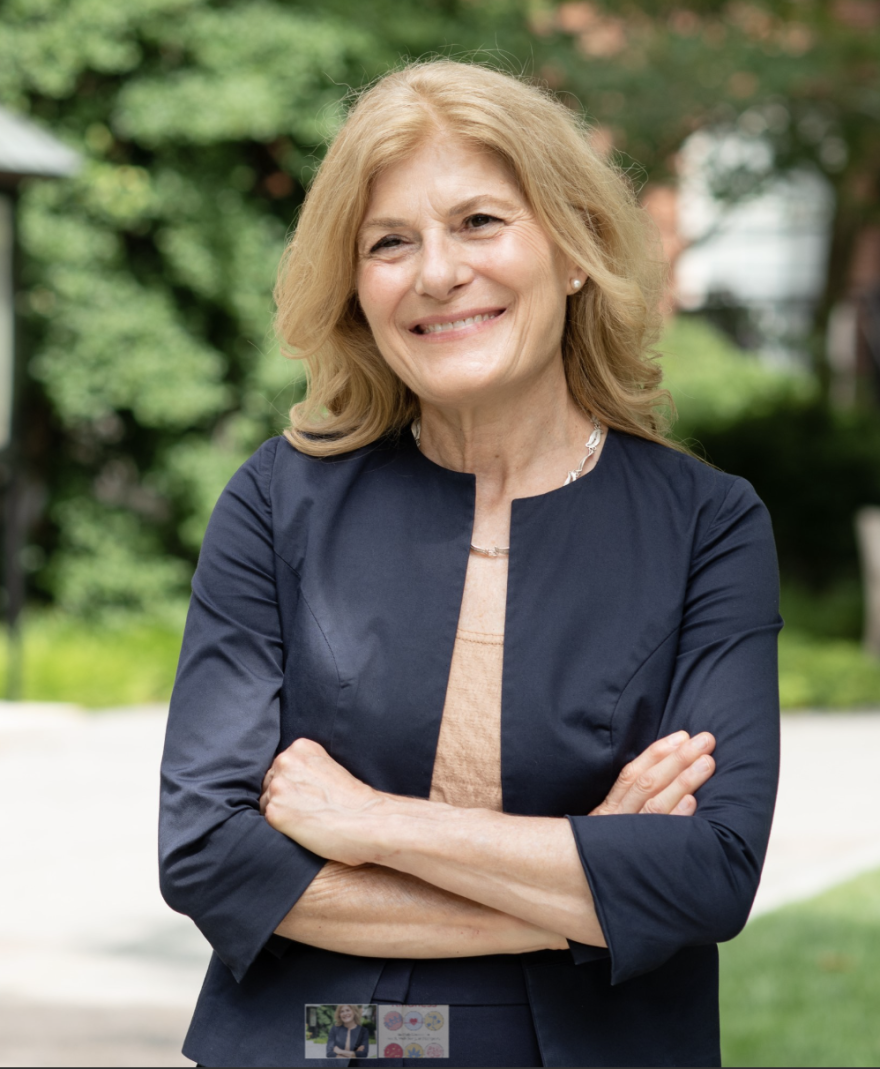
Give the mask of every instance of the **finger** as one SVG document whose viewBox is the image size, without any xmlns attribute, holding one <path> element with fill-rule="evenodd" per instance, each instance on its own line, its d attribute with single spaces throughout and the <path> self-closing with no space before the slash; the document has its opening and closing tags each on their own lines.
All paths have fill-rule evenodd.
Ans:
<svg viewBox="0 0 880 1069">
<path fill-rule="evenodd" d="M 691 816 L 696 812 L 697 806 L 696 798 L 692 795 L 686 795 L 672 811 L 670 815 L 683 816 Z"/>
<path fill-rule="evenodd" d="M 300 737 L 293 742 L 288 749 L 289 752 L 303 758 L 325 757 L 332 761 L 333 760 L 323 746 L 315 741 L 305 737 Z"/>
<path fill-rule="evenodd" d="M 647 769 L 631 783 L 628 790 L 619 803 L 617 812 L 626 813 L 653 812 L 652 808 L 645 809 L 646 804 L 666 790 L 681 774 L 702 757 L 712 752 L 715 746 L 715 739 L 709 732 L 703 732 L 681 744 L 661 760 Z M 680 792 L 675 803 L 686 793 L 691 793 L 697 788 L 693 786 L 689 790 Z M 667 814 L 674 805 L 662 810 Z"/>
<path fill-rule="evenodd" d="M 689 739 L 688 732 L 680 731 L 656 741 L 622 769 L 614 785 L 600 808 L 604 812 L 609 813 L 617 810 L 635 783 L 655 766 Z"/>
<path fill-rule="evenodd" d="M 668 786 L 653 797 L 647 800 L 641 811 L 645 813 L 671 814 L 685 798 L 692 795 L 715 773 L 715 761 L 710 755 L 704 754 L 687 768 Z"/>
</svg>

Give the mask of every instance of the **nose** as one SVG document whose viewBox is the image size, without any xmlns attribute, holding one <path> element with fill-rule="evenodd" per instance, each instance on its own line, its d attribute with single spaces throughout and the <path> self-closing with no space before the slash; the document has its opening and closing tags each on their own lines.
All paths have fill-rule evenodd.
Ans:
<svg viewBox="0 0 880 1069">
<path fill-rule="evenodd" d="M 473 277 L 473 270 L 467 263 L 462 247 L 447 233 L 434 231 L 424 234 L 415 284 L 416 293 L 444 301 L 460 286 L 468 283 Z"/>
</svg>

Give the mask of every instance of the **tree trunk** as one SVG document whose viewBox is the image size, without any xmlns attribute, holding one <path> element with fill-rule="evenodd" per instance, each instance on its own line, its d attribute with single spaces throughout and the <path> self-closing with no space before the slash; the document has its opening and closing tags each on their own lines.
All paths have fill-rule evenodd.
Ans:
<svg viewBox="0 0 880 1069">
<path fill-rule="evenodd" d="M 856 515 L 856 527 L 862 563 L 865 595 L 865 623 L 864 644 L 867 652 L 880 659 L 880 507 L 867 507 L 859 510 Z"/>
</svg>

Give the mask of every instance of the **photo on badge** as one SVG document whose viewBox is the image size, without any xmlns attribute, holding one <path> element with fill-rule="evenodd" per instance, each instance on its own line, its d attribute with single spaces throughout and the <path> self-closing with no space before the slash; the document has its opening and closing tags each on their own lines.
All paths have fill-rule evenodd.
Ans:
<svg viewBox="0 0 880 1069">
<path fill-rule="evenodd" d="M 364 1059 L 377 1057 L 376 1023 L 377 1019 L 376 1006 L 356 1003 L 342 1004 L 305 1004 L 305 1059 Z"/>
<path fill-rule="evenodd" d="M 450 1018 L 449 1005 L 378 1005 L 376 1009 L 377 1031 L 377 1047 L 381 1058 L 417 1058 L 440 1059 L 449 1057 L 449 1040 Z"/>
</svg>

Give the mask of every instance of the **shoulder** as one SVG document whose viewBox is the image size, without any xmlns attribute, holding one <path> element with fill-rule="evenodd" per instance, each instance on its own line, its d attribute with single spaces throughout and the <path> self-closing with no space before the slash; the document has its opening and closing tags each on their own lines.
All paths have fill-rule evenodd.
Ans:
<svg viewBox="0 0 880 1069">
<path fill-rule="evenodd" d="M 334 483 L 350 481 L 367 472 L 384 468 L 401 453 L 400 435 L 389 435 L 357 449 L 328 456 L 316 456 L 305 453 L 295 447 L 284 436 L 278 436 L 264 443 L 251 458 L 251 462 L 260 466 L 269 473 L 273 482 L 279 479 L 314 483 L 319 482 L 329 486 Z"/>
<path fill-rule="evenodd" d="M 307 454 L 296 448 L 284 436 L 280 435 L 265 441 L 240 467 L 227 485 L 227 490 L 261 500 L 268 506 L 279 491 L 283 495 L 320 488 L 323 493 L 329 492 L 334 485 L 349 483 L 368 471 L 383 468 L 401 450 L 398 437 L 390 436 L 355 450 L 326 457 L 319 457 Z"/>
<path fill-rule="evenodd" d="M 775 544 L 769 512 L 748 480 L 720 471 L 689 455 L 658 444 L 619 434 L 620 451 L 613 471 L 625 489 L 616 499 L 617 515 L 626 517 L 629 543 L 658 564 L 677 560 L 688 578 L 688 597 L 693 608 L 709 592 L 703 607 L 707 612 L 713 604 L 719 620 L 728 612 L 740 619 L 775 621 L 778 610 L 778 572 Z"/>
<path fill-rule="evenodd" d="M 719 523 L 734 521 L 750 513 L 766 514 L 766 509 L 752 485 L 745 479 L 719 470 L 691 455 L 664 445 L 616 431 L 615 437 L 619 450 L 621 481 L 651 509 L 685 514 L 698 521 L 697 525 L 704 533 Z"/>
<path fill-rule="evenodd" d="M 274 466 L 278 452 L 279 443 L 284 440 L 279 437 L 274 437 L 263 443 L 239 468 L 233 476 L 228 485 L 227 489 L 240 489 L 245 491 L 249 488 L 256 492 L 266 494 L 271 482 Z"/>
</svg>

